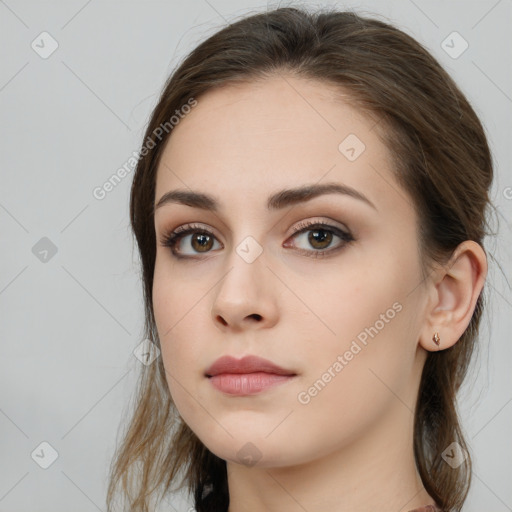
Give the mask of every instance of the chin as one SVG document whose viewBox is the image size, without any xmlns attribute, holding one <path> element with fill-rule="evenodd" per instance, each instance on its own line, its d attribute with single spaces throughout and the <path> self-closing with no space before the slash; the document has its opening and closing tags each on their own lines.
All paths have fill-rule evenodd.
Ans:
<svg viewBox="0 0 512 512">
<path fill-rule="evenodd" d="M 263 433 L 258 431 L 253 426 L 253 430 L 238 430 L 227 427 L 233 438 L 220 427 L 223 433 L 215 437 L 210 430 L 206 436 L 196 434 L 203 444 L 216 456 L 228 462 L 248 467 L 269 468 L 287 467 L 302 464 L 314 459 L 316 451 L 313 446 L 308 450 L 298 450 L 296 446 L 287 442 L 288 437 L 284 430 L 280 435 L 273 433 L 268 437 L 268 430 Z"/>
</svg>

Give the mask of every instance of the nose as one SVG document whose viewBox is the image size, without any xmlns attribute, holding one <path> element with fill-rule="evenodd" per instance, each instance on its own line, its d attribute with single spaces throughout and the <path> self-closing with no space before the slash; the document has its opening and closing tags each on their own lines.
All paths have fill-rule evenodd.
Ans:
<svg viewBox="0 0 512 512">
<path fill-rule="evenodd" d="M 265 263 L 264 259 L 261 254 L 255 261 L 248 263 L 235 252 L 229 261 L 230 265 L 228 270 L 217 286 L 211 312 L 214 323 L 222 331 L 235 331 L 239 332 L 248 329 L 256 329 L 269 328 L 276 324 L 279 312 L 279 307 L 277 303 L 278 287 L 282 285 Z"/>
</svg>

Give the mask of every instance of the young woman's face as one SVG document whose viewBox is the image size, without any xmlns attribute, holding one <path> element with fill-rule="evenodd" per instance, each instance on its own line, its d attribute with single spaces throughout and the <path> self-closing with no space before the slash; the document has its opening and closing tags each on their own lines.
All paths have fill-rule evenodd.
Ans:
<svg viewBox="0 0 512 512">
<path fill-rule="evenodd" d="M 404 442 L 404 432 L 396 428 L 398 420 L 412 425 L 418 379 L 426 352 L 417 345 L 426 299 L 420 269 L 415 211 L 411 200 L 394 179 L 390 153 L 377 136 L 374 121 L 352 108 L 350 99 L 322 83 L 289 77 L 276 77 L 256 84 L 232 86 L 207 93 L 173 130 L 158 168 L 155 203 L 174 190 L 184 193 L 159 205 L 154 213 L 157 244 L 153 292 L 154 309 L 168 385 L 179 414 L 211 452 L 228 461 L 265 467 L 304 463 L 362 441 Z M 231 375 L 232 369 L 213 377 L 207 376 L 209 367 L 222 355 L 239 359 L 249 354 L 264 358 L 287 371 L 288 376 L 276 376 L 263 367 L 263 373 Z M 182 233 L 171 248 L 164 243 L 169 234 L 192 224 L 192 232 Z M 195 202 L 185 196 L 192 193 L 210 196 L 210 201 Z M 297 194 L 304 186 L 320 192 Z M 321 192 L 329 184 L 331 192 Z"/>
</svg>

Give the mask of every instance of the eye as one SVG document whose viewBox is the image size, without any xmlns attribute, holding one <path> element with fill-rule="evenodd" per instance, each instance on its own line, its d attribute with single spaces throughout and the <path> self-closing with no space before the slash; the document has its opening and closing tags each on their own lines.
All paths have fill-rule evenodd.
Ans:
<svg viewBox="0 0 512 512">
<path fill-rule="evenodd" d="M 283 246 L 296 248 L 299 253 L 314 257 L 321 257 L 340 250 L 354 239 L 350 233 L 325 223 L 308 221 L 300 223 L 295 228 L 291 239 L 296 239 L 314 249 L 312 250 L 291 244 L 287 241 Z M 189 224 L 181 226 L 174 231 L 163 236 L 160 241 L 161 245 L 170 248 L 173 255 L 178 258 L 190 258 L 202 254 L 208 254 L 213 249 L 219 248 L 219 244 L 215 246 L 216 239 L 213 233 L 200 225 Z M 329 248 L 337 237 L 341 241 L 333 247 Z M 192 252 L 186 252 L 187 247 Z"/>
<path fill-rule="evenodd" d="M 292 238 L 298 240 L 304 244 L 298 251 L 312 257 L 322 257 L 342 249 L 347 244 L 354 240 L 353 236 L 348 232 L 346 232 L 337 227 L 321 222 L 308 221 L 299 224 L 294 230 Z M 335 238 L 341 240 L 334 247 L 330 247 Z M 313 251 L 310 250 L 303 246 L 313 247 Z M 284 247 L 290 247 L 287 241 Z"/>
<path fill-rule="evenodd" d="M 160 242 L 164 247 L 169 247 L 174 255 L 179 258 L 184 258 L 203 253 L 208 253 L 214 245 L 215 237 L 212 232 L 198 225 L 189 224 L 181 226 L 174 231 L 163 237 Z M 193 248 L 192 253 L 186 253 L 181 247 L 183 245 Z M 184 241 L 188 238 L 188 242 Z"/>
</svg>

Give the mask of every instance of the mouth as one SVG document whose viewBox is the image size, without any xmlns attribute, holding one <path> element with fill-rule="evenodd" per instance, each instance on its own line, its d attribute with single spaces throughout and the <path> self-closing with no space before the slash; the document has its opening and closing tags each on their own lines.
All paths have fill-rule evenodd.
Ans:
<svg viewBox="0 0 512 512">
<path fill-rule="evenodd" d="M 224 373 L 208 377 L 213 387 L 220 391 L 230 395 L 244 396 L 257 394 L 264 391 L 294 379 L 295 375 L 280 375 L 262 372 L 253 372 L 255 373 L 237 374 L 232 374 Z"/>
<path fill-rule="evenodd" d="M 230 356 L 225 356 L 216 360 L 205 372 L 205 376 L 216 389 L 230 395 L 246 396 L 256 394 L 292 380 L 297 375 L 294 371 L 283 368 L 268 360 L 255 356 L 246 356 L 241 359 L 236 359 Z"/>
</svg>

